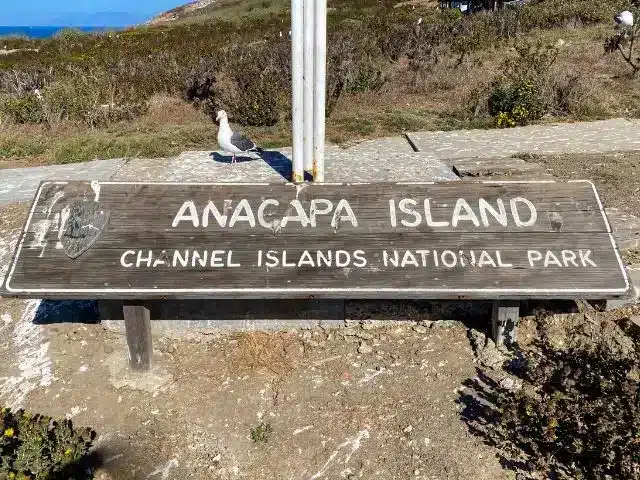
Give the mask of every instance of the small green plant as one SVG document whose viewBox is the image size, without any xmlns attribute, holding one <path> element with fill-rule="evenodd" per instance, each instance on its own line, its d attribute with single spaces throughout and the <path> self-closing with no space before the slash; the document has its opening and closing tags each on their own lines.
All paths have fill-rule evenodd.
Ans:
<svg viewBox="0 0 640 480">
<path fill-rule="evenodd" d="M 74 428 L 70 420 L 56 421 L 49 417 L 40 415 L 32 415 L 22 410 L 14 412 L 5 408 L 0 411 L 0 478 L 4 479 L 47 480 L 57 478 L 88 478 L 82 463 L 88 454 L 96 434 L 91 428 L 79 429 Z"/>
<path fill-rule="evenodd" d="M 272 431 L 271 424 L 262 422 L 255 427 L 251 428 L 250 433 L 251 438 L 254 443 L 267 443 L 269 437 Z"/>
</svg>

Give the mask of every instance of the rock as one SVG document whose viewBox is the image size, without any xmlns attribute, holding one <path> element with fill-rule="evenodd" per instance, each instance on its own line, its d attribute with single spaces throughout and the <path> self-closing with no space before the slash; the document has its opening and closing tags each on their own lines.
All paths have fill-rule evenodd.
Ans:
<svg viewBox="0 0 640 480">
<path fill-rule="evenodd" d="M 439 320 L 437 321 L 436 321 L 431 324 L 431 328 L 445 328 L 464 327 L 464 324 L 462 322 L 455 320 Z"/>
<path fill-rule="evenodd" d="M 302 337 L 305 340 L 310 340 L 312 336 L 312 332 L 307 330 L 303 332 Z"/>
<path fill-rule="evenodd" d="M 513 392 L 518 391 L 522 386 L 522 382 L 518 380 L 515 380 L 509 377 L 506 377 L 499 381 L 499 386 L 504 389 Z"/>
<path fill-rule="evenodd" d="M 413 329 L 416 333 L 423 334 L 427 332 L 428 328 L 422 325 L 417 325 L 413 326 Z"/>
<path fill-rule="evenodd" d="M 358 333 L 357 332 L 354 328 L 350 327 L 349 327 L 342 330 L 341 331 L 342 335 L 345 336 L 354 336 Z"/>
<path fill-rule="evenodd" d="M 471 345 L 473 349 L 475 355 L 478 356 L 482 350 L 486 347 L 487 341 L 486 335 L 482 332 L 475 329 L 470 329 L 469 333 Z"/>
<path fill-rule="evenodd" d="M 431 327 L 434 322 L 435 321 L 427 320 L 419 320 L 418 323 L 418 325 L 427 327 Z"/>
<path fill-rule="evenodd" d="M 370 333 L 360 332 L 359 332 L 355 335 L 359 338 L 365 340 L 370 340 L 374 338 L 374 335 Z"/>
<path fill-rule="evenodd" d="M 403 432 L 408 434 L 409 433 L 411 432 L 413 428 L 412 425 L 408 425 L 403 431 Z"/>
<path fill-rule="evenodd" d="M 366 342 L 362 341 L 359 346 L 357 352 L 363 354 L 368 354 L 372 352 L 373 351 L 372 347 L 367 344 Z"/>
<path fill-rule="evenodd" d="M 480 364 L 481 365 L 492 369 L 500 367 L 504 363 L 506 359 L 505 355 L 497 349 L 494 342 L 488 339 L 486 347 L 481 350 L 477 356 L 477 359 Z"/>
</svg>

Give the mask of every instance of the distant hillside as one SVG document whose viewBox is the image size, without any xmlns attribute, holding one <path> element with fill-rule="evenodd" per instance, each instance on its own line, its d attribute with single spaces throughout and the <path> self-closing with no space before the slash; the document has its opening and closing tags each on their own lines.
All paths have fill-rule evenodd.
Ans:
<svg viewBox="0 0 640 480">
<path fill-rule="evenodd" d="M 169 23 L 190 23 L 215 19 L 219 20 L 232 21 L 249 17 L 254 18 L 272 18 L 286 11 L 290 5 L 290 0 L 197 0 L 175 8 L 161 14 L 150 20 L 145 24 L 153 26 L 162 25 Z"/>
<path fill-rule="evenodd" d="M 146 22 L 147 25 L 161 25 L 169 23 L 188 23 L 214 19 L 232 21 L 242 18 L 272 18 L 276 15 L 286 12 L 290 5 L 290 0 L 200 0 L 188 3 L 165 12 Z M 361 12 L 374 6 L 409 7 L 415 9 L 432 10 L 440 5 L 440 0 L 377 0 L 372 2 L 368 0 L 328 0 L 330 11 L 340 10 L 344 12 Z"/>
<path fill-rule="evenodd" d="M 211 5 L 215 4 L 218 0 L 196 0 L 187 4 L 174 8 L 163 13 L 146 22 L 149 25 L 157 25 L 187 18 L 193 16 L 198 11 Z"/>
</svg>

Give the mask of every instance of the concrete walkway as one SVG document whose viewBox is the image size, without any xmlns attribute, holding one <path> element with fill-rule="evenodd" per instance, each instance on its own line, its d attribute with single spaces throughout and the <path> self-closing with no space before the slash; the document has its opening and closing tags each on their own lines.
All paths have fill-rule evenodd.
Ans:
<svg viewBox="0 0 640 480">
<path fill-rule="evenodd" d="M 409 133 L 408 140 L 401 136 L 367 141 L 346 149 L 331 145 L 326 148 L 326 182 L 395 181 L 434 181 L 459 180 L 451 170 L 452 160 L 463 158 L 483 158 L 508 157 L 516 154 L 597 153 L 640 150 L 640 120 L 613 119 L 599 122 L 541 125 L 501 130 L 480 130 Z M 50 179 L 65 180 L 203 182 L 283 182 L 291 178 L 291 148 L 265 152 L 262 158 L 246 158 L 233 165 L 218 152 L 200 151 L 183 153 L 177 157 L 161 159 L 114 159 L 72 164 L 29 168 L 0 170 L 0 205 L 31 199 L 41 181 Z"/>
<path fill-rule="evenodd" d="M 410 133 L 409 137 L 418 150 L 440 160 L 473 157 L 502 157 L 525 153 L 547 155 L 566 153 L 600 153 L 616 151 L 629 151 L 640 150 L 640 119 L 612 119 L 607 121 L 535 125 L 510 129 L 488 130 L 461 130 L 445 132 L 422 132 Z"/>
</svg>

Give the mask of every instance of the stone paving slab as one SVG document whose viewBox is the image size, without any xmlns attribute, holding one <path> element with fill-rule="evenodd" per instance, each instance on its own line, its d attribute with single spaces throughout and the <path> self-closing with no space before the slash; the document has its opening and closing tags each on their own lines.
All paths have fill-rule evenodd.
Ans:
<svg viewBox="0 0 640 480">
<path fill-rule="evenodd" d="M 284 148 L 279 150 L 269 150 L 262 153 L 261 158 L 256 155 L 237 158 L 237 164 L 230 163 L 230 158 L 219 152 L 198 151 L 184 152 L 174 159 L 154 160 L 137 160 L 129 162 L 114 175 L 112 179 L 118 181 L 214 182 L 258 182 L 275 183 L 291 181 L 291 148 Z M 407 181 L 455 181 L 459 178 L 441 161 L 432 159 L 429 155 L 408 151 L 385 151 L 366 145 L 345 149 L 335 146 L 329 146 L 325 154 L 326 182 Z"/>
<path fill-rule="evenodd" d="M 606 305 L 606 310 L 611 310 L 640 303 L 640 264 L 627 266 L 627 271 L 629 275 L 629 279 L 632 285 L 630 297 L 626 299 L 615 299 L 607 300 Z"/>
<path fill-rule="evenodd" d="M 282 177 L 264 161 L 247 157 L 238 157 L 238 161 L 234 164 L 230 163 L 230 157 L 225 157 L 210 151 L 187 151 L 174 158 L 164 159 L 155 159 L 133 160 L 129 162 L 118 171 L 111 179 L 115 181 L 144 182 L 275 182 L 283 181 Z"/>
<path fill-rule="evenodd" d="M 627 214 L 616 208 L 606 208 L 605 211 L 614 233 L 614 236 L 618 245 L 621 250 L 640 248 L 640 218 L 633 215 Z"/>
<path fill-rule="evenodd" d="M 123 159 L 114 159 L 110 160 L 99 160 L 81 163 L 14 169 L 0 169 L 0 205 L 32 199 L 40 182 L 46 180 L 107 180 L 127 162 Z"/>
<path fill-rule="evenodd" d="M 346 149 L 350 152 L 361 153 L 368 155 L 373 155 L 378 154 L 382 151 L 387 152 L 414 153 L 414 150 L 411 146 L 406 138 L 402 136 L 397 136 L 393 137 L 386 137 L 358 142 Z"/>
<path fill-rule="evenodd" d="M 416 132 L 407 134 L 419 151 L 432 154 L 436 159 L 451 159 L 469 157 L 506 157 L 521 153 L 546 154 L 575 153 L 601 153 L 615 151 L 625 151 L 640 150 L 640 120 L 614 119 L 606 121 L 537 125 L 508 129 L 484 130 L 462 130 L 443 132 Z"/>
</svg>

